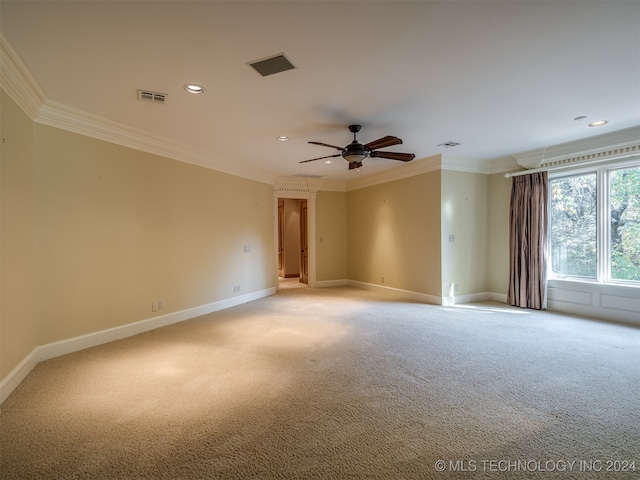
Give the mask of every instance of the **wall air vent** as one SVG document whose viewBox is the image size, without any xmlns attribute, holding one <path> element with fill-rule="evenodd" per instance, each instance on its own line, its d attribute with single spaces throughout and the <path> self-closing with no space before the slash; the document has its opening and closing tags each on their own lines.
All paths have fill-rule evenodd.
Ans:
<svg viewBox="0 0 640 480">
<path fill-rule="evenodd" d="M 282 53 L 264 59 L 248 62 L 248 64 L 264 77 L 296 68 L 287 58 L 283 53 Z"/>
<path fill-rule="evenodd" d="M 143 101 L 165 104 L 166 100 L 167 94 L 155 92 L 148 90 L 138 90 L 138 100 Z"/>
</svg>

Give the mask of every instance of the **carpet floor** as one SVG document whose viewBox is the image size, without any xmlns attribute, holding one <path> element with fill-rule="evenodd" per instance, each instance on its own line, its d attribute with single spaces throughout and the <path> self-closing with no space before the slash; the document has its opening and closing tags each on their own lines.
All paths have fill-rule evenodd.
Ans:
<svg viewBox="0 0 640 480">
<path fill-rule="evenodd" d="M 517 309 L 496 303 L 441 307 L 399 300 L 353 287 L 284 289 L 274 296 L 40 363 L 2 405 L 0 413 L 0 479 L 471 479 L 552 478 L 571 479 L 640 479 L 640 329 L 551 313 Z"/>
</svg>

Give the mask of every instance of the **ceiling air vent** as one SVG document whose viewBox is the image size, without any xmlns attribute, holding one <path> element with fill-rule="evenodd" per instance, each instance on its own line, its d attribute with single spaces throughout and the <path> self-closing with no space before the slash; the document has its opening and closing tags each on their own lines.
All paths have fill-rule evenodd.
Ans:
<svg viewBox="0 0 640 480">
<path fill-rule="evenodd" d="M 446 148 L 450 148 L 455 147 L 460 145 L 460 143 L 453 141 L 449 141 L 436 145 Z"/>
<path fill-rule="evenodd" d="M 260 60 L 247 63 L 264 77 L 296 68 L 287 58 L 283 53 Z"/>
<path fill-rule="evenodd" d="M 166 100 L 167 94 L 155 92 L 148 90 L 138 90 L 138 100 L 143 101 L 165 104 Z"/>
<path fill-rule="evenodd" d="M 326 175 L 322 175 L 306 174 L 301 173 L 297 174 L 294 174 L 293 177 L 301 178 L 305 178 L 316 179 L 322 178 Z"/>
</svg>

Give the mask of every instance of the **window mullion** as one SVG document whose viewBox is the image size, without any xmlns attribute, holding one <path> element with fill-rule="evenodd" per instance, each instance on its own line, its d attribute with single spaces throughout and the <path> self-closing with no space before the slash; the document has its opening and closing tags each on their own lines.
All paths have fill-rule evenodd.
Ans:
<svg viewBox="0 0 640 480">
<path fill-rule="evenodd" d="M 597 172 L 597 187 L 596 191 L 597 207 L 597 242 L 596 246 L 597 258 L 597 278 L 598 282 L 607 282 L 610 278 L 610 212 L 608 199 L 609 197 L 609 176 L 606 168 L 599 168 Z"/>
</svg>

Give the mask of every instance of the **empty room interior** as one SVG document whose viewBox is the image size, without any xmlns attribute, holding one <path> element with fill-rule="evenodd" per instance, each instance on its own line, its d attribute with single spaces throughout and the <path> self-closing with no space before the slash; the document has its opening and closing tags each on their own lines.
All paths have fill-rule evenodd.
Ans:
<svg viewBox="0 0 640 480">
<path fill-rule="evenodd" d="M 547 478 L 635 478 L 640 470 L 640 1 L 241 1 L 1 1 L 0 6 L 1 77 L 0 478 Z"/>
</svg>

